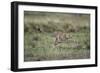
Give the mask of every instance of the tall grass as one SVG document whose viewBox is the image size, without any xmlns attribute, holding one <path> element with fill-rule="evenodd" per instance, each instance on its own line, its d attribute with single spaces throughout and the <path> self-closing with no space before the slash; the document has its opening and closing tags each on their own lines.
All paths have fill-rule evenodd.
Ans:
<svg viewBox="0 0 100 73">
<path fill-rule="evenodd" d="M 65 59 L 69 60 L 74 59 L 85 59 L 90 58 L 90 15 L 88 14 L 74 14 L 66 13 L 42 12 L 37 12 L 25 11 L 24 14 L 24 61 L 33 61 L 56 60 L 61 60 Z M 64 42 L 60 43 L 56 46 L 54 46 L 54 38 L 55 40 L 54 33 L 56 31 L 61 31 L 65 33 L 67 34 L 65 35 L 69 35 L 72 36 L 68 39 L 64 40 Z"/>
</svg>

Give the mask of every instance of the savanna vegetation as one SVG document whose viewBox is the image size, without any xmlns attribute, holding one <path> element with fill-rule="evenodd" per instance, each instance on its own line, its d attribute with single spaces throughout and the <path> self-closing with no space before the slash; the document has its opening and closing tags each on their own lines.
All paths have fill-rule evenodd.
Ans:
<svg viewBox="0 0 100 73">
<path fill-rule="evenodd" d="M 85 14 L 65 13 L 47 12 L 40 12 L 24 11 L 24 61 L 37 61 L 54 60 L 63 60 L 80 59 L 85 59 L 90 58 L 90 16 L 89 14 Z M 55 32 L 56 32 L 58 31 L 62 32 L 66 34 L 66 37 L 68 34 L 68 39 L 64 39 L 64 42 L 58 43 L 58 45 L 54 45 L 55 41 L 54 31 Z"/>
</svg>

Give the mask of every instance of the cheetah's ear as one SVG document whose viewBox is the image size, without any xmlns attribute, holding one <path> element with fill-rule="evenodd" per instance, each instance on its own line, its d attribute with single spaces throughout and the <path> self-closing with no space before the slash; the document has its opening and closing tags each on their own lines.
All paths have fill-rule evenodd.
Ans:
<svg viewBox="0 0 100 73">
<path fill-rule="evenodd" d="M 54 38 L 57 34 L 56 30 L 54 33 L 53 31 L 53 33 Z"/>
</svg>

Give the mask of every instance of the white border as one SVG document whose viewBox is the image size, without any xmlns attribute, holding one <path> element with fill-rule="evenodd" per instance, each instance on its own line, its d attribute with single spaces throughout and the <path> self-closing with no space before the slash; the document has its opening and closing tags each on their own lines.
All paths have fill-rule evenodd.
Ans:
<svg viewBox="0 0 100 73">
<path fill-rule="evenodd" d="M 95 64 L 95 10 L 91 9 L 85 9 L 77 8 L 79 9 L 75 8 L 66 8 L 54 7 L 38 6 L 31 6 L 23 5 L 19 5 L 18 10 L 19 8 L 18 13 L 18 22 L 19 20 L 18 24 L 19 28 L 18 26 L 18 36 L 19 34 L 18 39 L 19 37 L 18 41 L 19 39 L 18 46 L 19 44 L 18 49 L 18 68 L 28 68 L 43 67 L 58 66 L 63 66 L 67 65 L 65 66 L 78 65 L 91 64 Z M 91 58 L 90 59 L 74 60 L 61 60 L 57 61 L 59 60 L 53 61 L 48 61 L 32 62 L 24 62 L 24 13 L 25 9 L 27 11 L 45 11 L 54 12 L 58 12 L 73 13 L 82 13 L 87 14 L 87 13 L 91 15 L 90 21 L 90 25 L 91 29 L 90 28 L 91 33 L 90 31 L 90 35 L 91 43 L 90 41 L 91 46 L 90 46 L 91 48 L 90 53 L 91 51 L 90 56 Z"/>
</svg>

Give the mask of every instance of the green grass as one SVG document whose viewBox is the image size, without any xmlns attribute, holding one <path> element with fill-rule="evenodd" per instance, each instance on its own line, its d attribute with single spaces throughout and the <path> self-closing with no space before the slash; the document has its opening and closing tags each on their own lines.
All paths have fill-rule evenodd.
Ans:
<svg viewBox="0 0 100 73">
<path fill-rule="evenodd" d="M 58 13 L 40 12 L 33 12 L 25 11 L 24 16 L 25 14 L 24 21 L 25 25 L 24 26 L 24 61 L 36 61 L 53 60 L 62 60 L 67 59 L 65 60 L 78 59 L 85 59 L 90 58 L 90 27 L 89 23 L 90 17 L 88 14 L 83 14 L 79 15 L 73 14 Z M 65 33 L 67 34 L 65 35 L 69 35 L 72 36 L 68 39 L 64 40 L 64 42 L 60 43 L 56 46 L 54 44 L 54 38 L 55 40 L 54 33 L 56 31 L 61 31 Z"/>
</svg>

